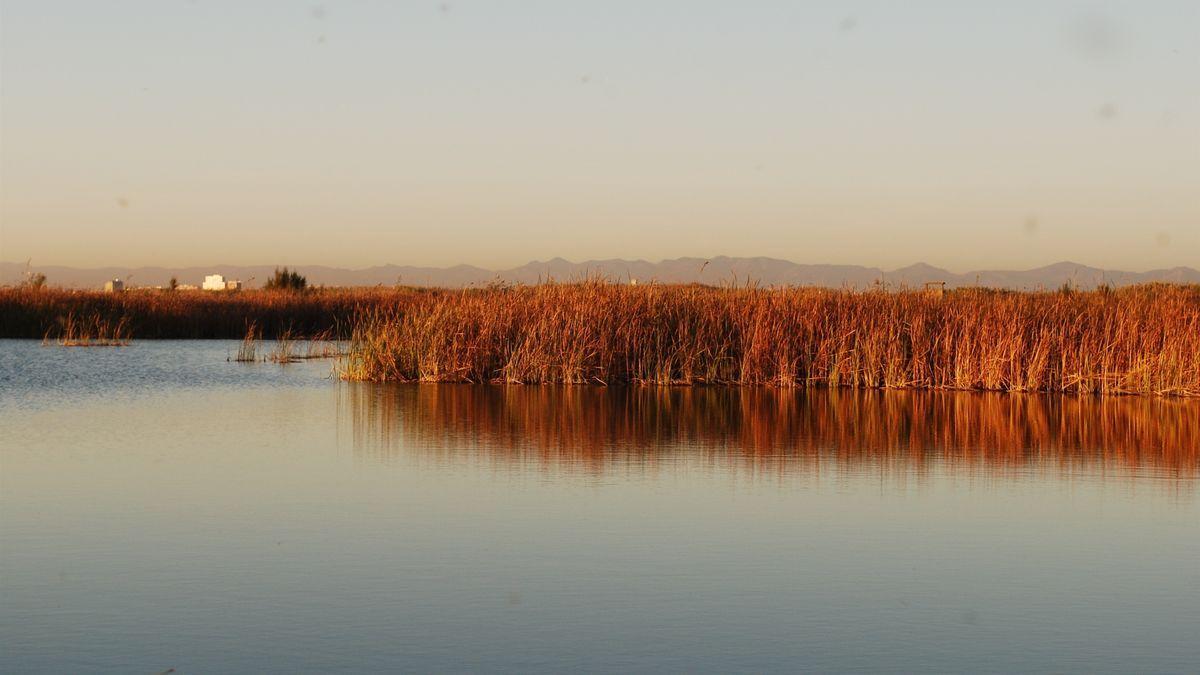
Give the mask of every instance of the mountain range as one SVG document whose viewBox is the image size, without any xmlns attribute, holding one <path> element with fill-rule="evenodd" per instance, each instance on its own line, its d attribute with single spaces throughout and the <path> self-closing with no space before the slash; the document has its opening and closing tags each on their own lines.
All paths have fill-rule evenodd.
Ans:
<svg viewBox="0 0 1200 675">
<path fill-rule="evenodd" d="M 305 264 L 294 268 L 307 277 L 310 285 L 347 286 L 401 285 L 456 288 L 499 282 L 532 284 L 547 280 L 569 281 L 598 276 L 621 282 L 702 283 L 711 285 L 756 283 L 767 286 L 867 287 L 880 281 L 890 286 L 918 286 L 939 280 L 949 287 L 978 286 L 1018 289 L 1058 288 L 1067 283 L 1084 290 L 1103 284 L 1118 286 L 1152 282 L 1200 283 L 1200 269 L 1182 267 L 1136 272 L 1097 268 L 1072 262 L 1061 262 L 1028 270 L 981 270 L 958 273 L 920 263 L 894 270 L 852 265 L 803 264 L 766 257 L 716 257 L 708 259 L 688 257 L 658 261 L 612 259 L 571 262 L 561 258 L 531 262 L 511 269 L 492 270 L 466 265 L 435 267 L 387 265 L 354 269 Z M 122 267 L 80 268 L 61 266 L 34 266 L 13 262 L 0 262 L 0 285 L 19 284 L 29 272 L 46 274 L 48 285 L 72 288 L 100 288 L 108 279 L 125 279 L 128 287 L 167 285 L 173 276 L 182 284 L 200 285 L 206 274 L 221 274 L 230 279 L 241 279 L 248 288 L 258 286 L 273 273 L 274 265 L 183 267 Z"/>
</svg>

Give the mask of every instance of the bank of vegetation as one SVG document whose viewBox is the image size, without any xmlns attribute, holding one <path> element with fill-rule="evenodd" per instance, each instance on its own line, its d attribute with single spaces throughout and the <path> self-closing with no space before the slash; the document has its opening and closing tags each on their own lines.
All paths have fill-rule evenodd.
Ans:
<svg viewBox="0 0 1200 675">
<path fill-rule="evenodd" d="M 1157 285 L 1095 291 L 1013 292 L 966 288 L 941 295 L 921 291 L 725 288 L 694 286 L 619 286 L 600 282 L 430 294 L 403 307 L 379 306 L 359 316 L 354 323 L 351 353 L 341 369 L 346 379 L 457 382 L 694 385 L 701 384 L 1012 391 L 1200 396 L 1200 287 Z"/>
<path fill-rule="evenodd" d="M 229 292 L 130 291 L 122 293 L 81 292 L 44 288 L 0 288 L 0 336 L 57 340 L 68 327 L 95 325 L 121 326 L 121 340 L 155 338 L 245 338 L 251 326 L 257 339 L 323 337 L 350 340 L 350 352 L 339 365 L 342 376 L 350 380 L 585 384 L 720 385 L 932 389 L 1200 396 L 1200 286 L 1152 285 L 1090 291 L 1016 292 L 965 288 L 946 292 L 788 288 L 721 288 L 692 285 L 622 285 L 596 282 L 450 290 L 390 288 L 358 289 L 294 289 Z"/>
<path fill-rule="evenodd" d="M 262 339 L 276 339 L 282 336 L 348 335 L 350 319 L 365 308 L 404 302 L 404 298 L 420 291 L 397 291 L 393 289 L 311 289 L 301 292 L 254 290 L 226 292 L 135 290 L 118 293 L 23 287 L 19 288 L 0 288 L 0 337 L 59 340 L 70 325 L 123 325 L 124 337 L 134 339 L 242 339 L 252 324 Z"/>
</svg>

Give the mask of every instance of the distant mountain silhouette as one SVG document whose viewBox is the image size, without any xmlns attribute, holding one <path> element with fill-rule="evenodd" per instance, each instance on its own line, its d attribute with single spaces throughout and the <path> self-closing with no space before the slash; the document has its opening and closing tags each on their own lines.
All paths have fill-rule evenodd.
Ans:
<svg viewBox="0 0 1200 675">
<path fill-rule="evenodd" d="M 314 285 L 341 286 L 411 285 L 455 288 L 499 282 L 533 284 L 546 280 L 569 281 L 598 276 L 621 282 L 702 283 L 711 285 L 755 283 L 766 286 L 867 287 L 880 281 L 890 287 L 918 286 L 931 281 L 944 281 L 948 287 L 978 286 L 1019 289 L 1058 288 L 1067 283 L 1085 290 L 1104 284 L 1119 286 L 1149 282 L 1200 283 L 1200 271 L 1186 266 L 1140 272 L 1101 269 L 1071 262 L 1062 262 L 1029 270 L 979 270 L 959 274 L 921 263 L 890 271 L 878 268 L 852 265 L 801 264 L 767 257 L 740 258 L 720 256 L 708 259 L 689 257 L 658 261 L 612 259 L 571 262 L 561 258 L 529 263 L 506 270 L 489 270 L 464 264 L 448 268 L 386 265 L 355 270 L 317 265 L 294 267 Z M 173 275 L 182 284 L 200 285 L 205 275 L 217 273 L 246 282 L 247 287 L 257 287 L 275 270 L 273 265 L 248 266 L 216 265 L 203 267 L 77 268 L 61 266 L 32 266 L 32 271 L 46 274 L 48 285 L 81 288 L 100 288 L 107 279 L 126 278 L 129 286 L 166 286 Z M 0 262 L 0 284 L 12 285 L 24 279 L 25 263 Z"/>
</svg>

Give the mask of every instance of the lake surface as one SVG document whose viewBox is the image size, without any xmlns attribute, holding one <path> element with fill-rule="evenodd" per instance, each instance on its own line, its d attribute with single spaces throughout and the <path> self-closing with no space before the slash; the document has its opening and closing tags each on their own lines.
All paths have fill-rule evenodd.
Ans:
<svg viewBox="0 0 1200 675">
<path fill-rule="evenodd" d="M 33 673 L 388 672 L 647 672 L 1198 672 L 1200 661 L 1200 401 L 910 392 L 784 392 L 766 389 L 652 389 L 343 384 L 331 379 L 329 360 L 286 365 L 228 363 L 235 342 L 139 342 L 124 348 L 71 349 L 0 340 L 0 672 Z"/>
</svg>

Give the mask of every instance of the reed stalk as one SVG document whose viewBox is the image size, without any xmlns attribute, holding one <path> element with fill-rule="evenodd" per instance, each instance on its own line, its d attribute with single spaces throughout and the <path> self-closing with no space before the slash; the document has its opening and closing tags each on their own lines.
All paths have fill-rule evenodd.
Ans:
<svg viewBox="0 0 1200 675">
<path fill-rule="evenodd" d="M 255 322 L 251 321 L 247 323 L 246 334 L 239 346 L 237 354 L 233 361 L 240 362 L 253 362 L 257 361 L 257 347 L 261 337 L 261 331 Z"/>
</svg>

